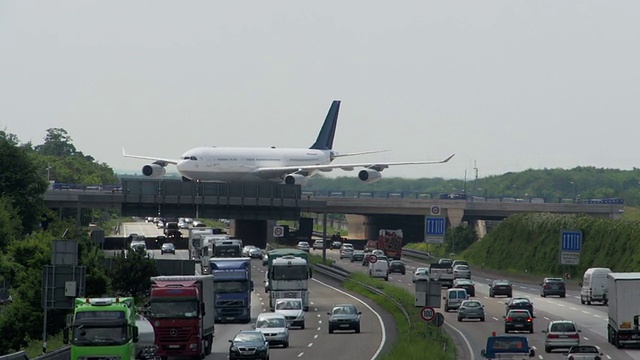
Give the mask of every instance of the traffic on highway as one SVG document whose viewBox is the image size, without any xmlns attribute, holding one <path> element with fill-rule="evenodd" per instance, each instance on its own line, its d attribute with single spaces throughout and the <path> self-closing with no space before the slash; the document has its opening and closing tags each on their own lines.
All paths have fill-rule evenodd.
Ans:
<svg viewBox="0 0 640 360">
<path fill-rule="evenodd" d="M 234 351 L 243 349 L 238 342 L 243 337 L 251 337 L 257 331 L 271 340 L 264 353 L 255 352 L 257 358 L 282 359 L 318 359 L 335 358 L 374 359 L 390 339 L 388 324 L 394 320 L 387 315 L 375 310 L 376 305 L 367 299 L 362 299 L 338 288 L 340 284 L 332 279 L 315 273 L 309 283 L 309 309 L 305 311 L 295 305 L 295 299 L 284 299 L 274 304 L 274 312 L 270 308 L 270 295 L 263 286 L 267 267 L 259 257 L 250 258 L 251 273 L 254 289 L 251 293 L 251 316 L 249 322 L 216 322 L 213 345 L 207 359 L 252 358 Z M 140 221 L 121 224 L 121 234 L 125 237 L 135 234 L 152 238 L 161 234 L 162 230 L 151 222 Z M 189 259 L 189 250 L 176 250 L 170 252 L 159 249 L 148 249 L 149 256 L 158 259 L 168 259 L 183 260 Z M 278 325 L 277 313 L 282 314 L 289 324 L 284 326 Z M 196 276 L 200 275 L 199 267 L 196 267 Z M 295 320 L 289 320 L 293 316 Z"/>
</svg>

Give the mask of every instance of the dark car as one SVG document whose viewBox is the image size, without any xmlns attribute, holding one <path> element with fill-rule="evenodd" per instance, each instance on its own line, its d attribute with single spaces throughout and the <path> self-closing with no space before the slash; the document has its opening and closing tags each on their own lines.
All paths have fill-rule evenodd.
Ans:
<svg viewBox="0 0 640 360">
<path fill-rule="evenodd" d="M 453 284 L 453 288 L 461 288 L 466 290 L 468 295 L 472 297 L 475 297 L 475 284 L 472 280 L 460 278 L 454 280 Z"/>
<path fill-rule="evenodd" d="M 541 283 L 541 287 L 540 296 L 545 297 L 551 295 L 556 295 L 563 298 L 566 297 L 566 291 L 565 284 L 562 278 L 544 278 L 543 282 Z"/>
<path fill-rule="evenodd" d="M 493 297 L 497 295 L 503 295 L 508 297 L 512 297 L 513 292 L 511 283 L 507 280 L 495 280 L 490 284 L 489 297 Z"/>
<path fill-rule="evenodd" d="M 389 262 L 388 273 L 399 273 L 403 275 L 406 273 L 405 263 L 403 261 L 399 260 L 393 260 Z"/>
<path fill-rule="evenodd" d="M 357 261 L 361 261 L 363 260 L 365 255 L 364 251 L 358 250 L 357 250 L 353 252 L 351 256 L 351 262 Z"/>
<path fill-rule="evenodd" d="M 342 242 L 338 241 L 333 241 L 330 246 L 330 249 L 340 249 L 342 246 L 343 245 Z"/>
<path fill-rule="evenodd" d="M 531 315 L 535 318 L 533 308 L 533 303 L 527 298 L 513 298 L 504 304 L 508 305 L 506 311 L 507 313 L 511 310 L 519 309 L 528 310 Z"/>
<path fill-rule="evenodd" d="M 526 331 L 533 334 L 533 318 L 528 310 L 520 309 L 516 310 L 510 310 L 505 317 L 505 333 L 509 333 L 511 331 Z"/>
<path fill-rule="evenodd" d="M 163 243 L 161 247 L 161 254 L 168 253 L 176 254 L 175 253 L 175 248 L 173 244 L 174 243 L 166 242 L 168 243 Z"/>
<path fill-rule="evenodd" d="M 242 359 L 260 359 L 264 360 L 269 359 L 269 347 L 268 342 L 261 331 L 251 330 L 242 330 L 236 334 L 232 340 L 229 340 L 230 344 L 229 351 L 229 360 Z"/>
<path fill-rule="evenodd" d="M 361 313 L 354 304 L 336 304 L 332 309 L 332 311 L 327 313 L 330 316 L 329 319 L 328 331 L 330 334 L 337 330 L 353 330 L 357 333 L 360 333 L 360 317 Z"/>
</svg>

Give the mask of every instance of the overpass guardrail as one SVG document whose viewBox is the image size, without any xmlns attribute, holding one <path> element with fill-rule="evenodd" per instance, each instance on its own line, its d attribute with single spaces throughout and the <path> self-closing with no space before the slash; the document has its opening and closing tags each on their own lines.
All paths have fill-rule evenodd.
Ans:
<svg viewBox="0 0 640 360">
<path fill-rule="evenodd" d="M 402 248 L 402 255 L 404 255 L 420 259 L 427 260 L 431 260 L 435 258 L 429 253 L 406 248 Z"/>
</svg>

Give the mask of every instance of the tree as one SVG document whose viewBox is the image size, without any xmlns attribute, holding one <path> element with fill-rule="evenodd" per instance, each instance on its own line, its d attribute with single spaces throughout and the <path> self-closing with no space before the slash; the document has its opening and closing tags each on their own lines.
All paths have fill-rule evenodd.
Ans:
<svg viewBox="0 0 640 360">
<path fill-rule="evenodd" d="M 30 233 L 35 229 L 39 227 L 42 214 L 47 210 L 44 204 L 44 194 L 48 185 L 44 179 L 38 174 L 38 170 L 30 158 L 26 149 L 18 147 L 15 143 L 4 138 L 0 137 L 0 162 L 2 165 L 2 172 L 0 172 L 0 196 L 10 199 L 12 208 L 16 209 L 21 221 L 22 229 L 24 233 Z"/>
<path fill-rule="evenodd" d="M 48 156 L 65 157 L 71 156 L 76 154 L 76 149 L 72 142 L 72 140 L 67 131 L 61 128 L 47 128 L 47 134 L 44 139 L 45 140 L 44 144 L 36 146 L 35 149 L 40 155 Z"/>
<path fill-rule="evenodd" d="M 151 282 L 150 278 L 159 274 L 154 259 L 147 258 L 147 251 L 141 248 L 135 250 L 123 251 L 115 256 L 114 261 L 114 267 L 111 275 L 113 291 L 120 292 L 121 294 L 138 298 L 145 296 L 148 290 L 151 286 Z"/>
</svg>

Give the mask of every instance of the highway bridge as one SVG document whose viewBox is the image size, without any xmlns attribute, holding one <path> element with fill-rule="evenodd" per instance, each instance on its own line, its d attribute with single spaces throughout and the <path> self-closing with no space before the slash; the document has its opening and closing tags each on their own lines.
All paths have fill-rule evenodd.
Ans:
<svg viewBox="0 0 640 360">
<path fill-rule="evenodd" d="M 48 190 L 45 195 L 45 202 L 49 208 L 75 208 L 80 220 L 80 210 L 86 208 L 120 209 L 124 216 L 147 216 L 217 218 L 235 219 L 239 221 L 298 220 L 302 212 L 321 214 L 333 213 L 348 214 L 349 235 L 356 238 L 375 238 L 378 230 L 382 228 L 403 228 L 407 240 L 418 241 L 424 237 L 425 216 L 441 216 L 447 219 L 448 226 L 455 227 L 463 221 L 472 223 L 479 220 L 500 220 L 515 214 L 529 212 L 544 212 L 564 214 L 586 214 L 597 217 L 620 218 L 625 207 L 621 202 L 599 203 L 560 203 L 512 201 L 474 201 L 409 197 L 364 197 L 329 194 L 304 194 L 299 186 L 279 185 L 239 185 L 208 183 L 195 183 L 172 180 L 124 179 L 120 188 L 108 190 L 101 188 L 69 188 Z"/>
</svg>

